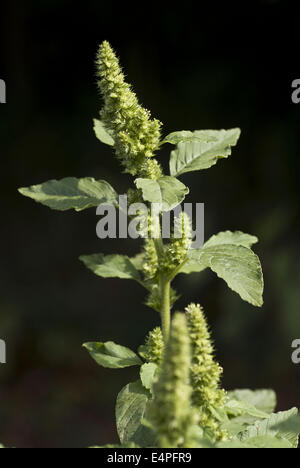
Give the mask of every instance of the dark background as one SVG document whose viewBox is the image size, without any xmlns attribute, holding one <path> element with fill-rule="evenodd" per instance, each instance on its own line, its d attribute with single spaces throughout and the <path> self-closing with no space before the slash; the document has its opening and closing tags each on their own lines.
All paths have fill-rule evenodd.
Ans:
<svg viewBox="0 0 300 468">
<path fill-rule="evenodd" d="M 1 4 L 0 78 L 7 82 L 7 104 L 0 104 L 1 194 L 0 337 L 7 341 L 7 364 L 0 367 L 0 441 L 10 447 L 83 447 L 117 440 L 113 416 L 115 397 L 124 384 L 137 378 L 137 369 L 111 370 L 99 368 L 80 346 L 86 341 L 111 339 L 135 349 L 143 340 L 146 333 L 160 321 L 158 315 L 143 305 L 144 291 L 137 285 L 128 281 L 99 279 L 78 262 L 78 255 L 99 252 L 132 254 L 138 251 L 138 242 L 96 239 L 95 228 L 97 220 L 94 209 L 83 212 L 54 212 L 19 195 L 16 188 L 67 176 L 90 176 L 106 179 L 122 194 L 131 180 L 121 172 L 109 148 L 99 143 L 92 131 L 92 118 L 97 116 L 101 103 L 96 87 L 94 59 L 98 43 L 107 38 L 117 51 L 127 75 L 143 104 L 164 123 L 164 135 L 174 130 L 242 127 L 242 137 L 232 156 L 208 171 L 186 174 L 182 180 L 193 189 L 187 201 L 205 202 L 206 238 L 220 230 L 242 230 L 259 236 L 260 242 L 256 248 L 262 262 L 265 278 L 265 304 L 261 310 L 245 303 L 210 272 L 177 279 L 177 287 L 184 296 L 177 305 L 181 308 L 193 300 L 201 302 L 207 312 L 216 344 L 217 356 L 224 368 L 224 386 L 229 389 L 239 387 L 272 387 L 278 392 L 278 410 L 300 405 L 300 367 L 291 363 L 291 341 L 300 337 L 299 200 L 300 141 L 299 132 L 300 107 L 291 102 L 291 81 L 300 77 L 299 56 L 299 17 L 290 1 L 210 2 L 168 4 L 90 1 L 77 3 L 65 0 L 25 1 L 8 0 Z M 163 164 L 167 168 L 170 146 L 159 155 Z"/>
</svg>

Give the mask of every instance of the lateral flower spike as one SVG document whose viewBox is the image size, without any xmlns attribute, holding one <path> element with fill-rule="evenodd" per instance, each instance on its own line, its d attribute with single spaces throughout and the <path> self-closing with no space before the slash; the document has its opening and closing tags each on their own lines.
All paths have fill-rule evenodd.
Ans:
<svg viewBox="0 0 300 468">
<path fill-rule="evenodd" d="M 191 362 L 190 347 L 190 343 L 185 316 L 181 313 L 175 313 L 172 323 L 170 337 L 165 352 L 158 380 L 154 386 L 154 399 L 149 411 L 149 419 L 158 436 L 158 443 L 161 448 L 170 448 L 181 447 L 185 445 L 190 429 L 195 423 L 195 419 L 190 400 L 192 391 L 189 381 L 189 371 Z"/>
<path fill-rule="evenodd" d="M 148 334 L 145 345 L 143 349 L 142 357 L 148 362 L 155 363 L 153 364 L 161 365 L 163 357 L 164 346 L 164 342 L 162 332 L 160 327 L 156 327 Z"/>
<path fill-rule="evenodd" d="M 144 248 L 144 256 L 145 256 L 143 265 L 143 269 L 144 275 L 146 279 L 153 279 L 155 276 L 157 272 L 158 268 L 158 258 L 153 239 L 145 239 Z"/>
<path fill-rule="evenodd" d="M 213 415 L 212 410 L 221 410 L 224 406 L 226 395 L 224 390 L 219 388 L 221 375 L 224 371 L 214 359 L 214 350 L 203 309 L 200 305 L 191 303 L 186 309 L 187 322 L 192 352 L 191 381 L 193 390 L 192 397 L 192 404 L 196 407 L 199 414 L 199 423 L 202 428 L 212 435 L 215 440 L 225 440 L 227 436 L 226 432 L 221 429 L 219 423 Z"/>
<path fill-rule="evenodd" d="M 136 95 L 132 90 L 130 85 L 126 83 L 118 59 L 109 43 L 105 40 L 99 47 L 96 61 L 97 67 L 97 74 L 99 78 L 98 85 L 104 100 L 104 106 L 100 113 L 102 121 L 114 138 L 116 154 L 126 172 L 136 176 L 154 179 L 158 179 L 162 174 L 161 168 L 159 164 L 153 157 L 155 152 L 159 147 L 161 134 L 160 129 L 162 124 L 156 119 L 151 119 L 150 112 L 139 104 Z"/>
<path fill-rule="evenodd" d="M 172 235 L 170 242 L 166 248 L 165 254 L 161 262 L 161 266 L 162 270 L 168 273 L 172 271 L 182 263 L 186 259 L 187 253 L 191 246 L 192 242 L 192 227 L 190 218 L 188 214 L 183 211 L 175 218 L 174 223 L 174 232 Z"/>
</svg>

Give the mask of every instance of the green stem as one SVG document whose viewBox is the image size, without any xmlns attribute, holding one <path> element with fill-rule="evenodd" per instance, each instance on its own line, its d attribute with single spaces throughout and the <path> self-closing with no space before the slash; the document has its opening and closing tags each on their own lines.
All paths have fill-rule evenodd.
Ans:
<svg viewBox="0 0 300 468">
<path fill-rule="evenodd" d="M 159 279 L 159 283 L 161 303 L 161 309 L 160 314 L 161 316 L 162 330 L 165 342 L 167 342 L 169 337 L 171 316 L 170 305 L 170 285 L 171 283 L 170 278 L 165 277 L 163 274 L 160 274 Z M 154 243 L 158 258 L 158 261 L 164 254 L 164 245 L 161 236 L 157 237 L 159 238 L 154 239 Z M 161 235 L 160 228 L 160 222 L 158 218 L 158 231 Z"/>
<path fill-rule="evenodd" d="M 161 304 L 161 315 L 162 329 L 165 342 L 167 342 L 169 337 L 170 327 L 171 314 L 170 307 L 170 281 L 163 276 L 161 276 L 160 281 Z"/>
<path fill-rule="evenodd" d="M 169 277 L 169 281 L 171 282 L 177 275 L 183 267 L 187 262 L 188 260 L 188 258 L 186 258 L 173 272 Z"/>
<path fill-rule="evenodd" d="M 157 253 L 158 259 L 160 259 L 164 253 L 164 247 L 163 242 L 161 237 L 154 239 L 154 245 Z"/>
</svg>

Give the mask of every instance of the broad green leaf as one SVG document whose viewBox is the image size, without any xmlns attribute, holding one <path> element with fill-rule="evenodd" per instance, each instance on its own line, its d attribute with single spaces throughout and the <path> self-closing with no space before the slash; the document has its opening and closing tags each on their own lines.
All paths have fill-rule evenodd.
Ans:
<svg viewBox="0 0 300 468">
<path fill-rule="evenodd" d="M 51 180 L 42 184 L 24 188 L 20 188 L 19 192 L 23 195 L 33 199 L 53 209 L 64 211 L 71 209 L 78 211 L 91 207 L 97 206 L 102 203 L 117 205 L 117 194 L 110 184 L 102 180 L 97 181 L 92 178 L 75 179 L 70 177 L 59 180 Z"/>
<path fill-rule="evenodd" d="M 198 437 L 194 440 L 195 441 L 191 440 L 191 444 L 190 448 L 196 448 L 209 449 L 213 449 L 217 448 L 209 438 L 202 438 Z"/>
<path fill-rule="evenodd" d="M 133 442 L 143 447 L 151 446 L 154 442 L 154 435 L 151 429 L 143 425 L 142 422 L 146 412 L 148 402 L 150 398 L 150 392 L 144 388 L 141 382 L 137 381 L 138 382 L 131 383 L 125 386 L 118 395 L 116 405 L 116 413 L 117 429 L 120 440 L 122 444 Z"/>
<path fill-rule="evenodd" d="M 256 390 L 242 389 L 238 389 L 227 393 L 228 397 L 232 400 L 236 400 L 245 402 L 253 406 L 259 410 L 264 412 L 270 414 L 275 410 L 277 404 L 277 400 L 276 395 L 274 391 L 269 389 Z"/>
<path fill-rule="evenodd" d="M 101 254 L 83 255 L 78 258 L 84 263 L 86 267 L 92 271 L 97 275 L 106 278 L 112 278 L 133 279 L 139 282 L 141 281 L 140 273 L 134 265 L 135 261 L 132 262 L 130 258 L 126 256 L 122 255 L 115 254 L 104 256 L 106 255 L 99 253 Z"/>
<path fill-rule="evenodd" d="M 188 172 L 205 169 L 209 168 L 217 163 L 218 159 L 223 158 L 227 158 L 231 153 L 231 148 L 236 145 L 240 135 L 240 129 L 236 128 L 229 130 L 206 130 L 193 132 L 194 138 L 193 140 L 186 132 L 183 133 L 182 140 L 179 141 L 176 149 L 171 152 L 170 165 L 170 175 L 176 177 Z M 177 140 L 174 136 L 170 139 Z"/>
<path fill-rule="evenodd" d="M 230 244 L 242 246 L 250 248 L 254 244 L 258 242 L 258 237 L 254 236 L 238 231 L 233 232 L 229 231 L 224 231 L 212 236 L 203 246 L 203 248 L 209 247 L 217 245 Z"/>
<path fill-rule="evenodd" d="M 237 440 L 233 440 L 231 441 L 218 443 L 217 448 L 226 449 L 237 448 L 243 449 L 275 448 L 288 448 L 290 449 L 294 447 L 287 441 L 270 435 L 263 436 L 258 436 L 250 438 L 245 442 Z"/>
<path fill-rule="evenodd" d="M 300 416 L 299 415 L 295 416 L 294 416 L 289 419 L 274 426 L 274 429 L 278 429 L 280 432 L 291 433 L 298 435 L 300 434 Z"/>
<path fill-rule="evenodd" d="M 190 251 L 188 258 L 186 262 L 181 268 L 179 273 L 188 274 L 195 273 L 199 273 L 206 269 L 207 267 L 204 263 L 200 263 L 198 257 L 191 252 Z M 197 251 L 199 251 L 198 248 Z"/>
<path fill-rule="evenodd" d="M 253 437 L 270 435 L 282 439 L 286 440 L 296 449 L 298 445 L 298 438 L 297 434 L 291 432 L 277 429 L 277 426 L 282 423 L 297 415 L 299 411 L 295 408 L 291 409 L 292 410 L 272 414 L 266 419 L 257 421 L 252 425 L 247 428 L 241 435 L 241 440 L 247 442 L 247 439 L 253 438 Z"/>
<path fill-rule="evenodd" d="M 116 344 L 113 342 L 108 342 L 104 343 L 98 342 L 89 342 L 82 345 L 86 348 L 94 360 L 100 365 L 107 368 L 121 368 L 143 364 L 138 356 L 134 352 L 127 348 Z"/>
<path fill-rule="evenodd" d="M 242 246 L 251 248 L 250 247 L 258 241 L 257 237 L 237 231 L 233 232 L 229 231 L 224 231 L 212 236 L 201 248 L 211 247 L 217 245 L 230 244 Z M 198 260 L 193 260 L 192 255 L 181 269 L 179 273 L 191 274 L 189 273 L 199 272 L 203 271 L 206 267 L 206 266 L 198 262 Z"/>
<path fill-rule="evenodd" d="M 114 140 L 105 127 L 102 121 L 101 121 L 97 119 L 93 119 L 94 125 L 94 127 L 93 127 L 97 138 L 103 143 L 112 146 L 114 146 Z"/>
<path fill-rule="evenodd" d="M 247 445 L 248 445 L 253 448 L 264 449 L 262 448 L 269 449 L 273 448 L 282 449 L 284 448 L 288 449 L 292 449 L 293 445 L 287 440 L 278 438 L 270 435 L 266 435 L 264 436 L 259 436 L 251 438 L 247 440 Z"/>
<path fill-rule="evenodd" d="M 139 253 L 134 257 L 130 258 L 131 263 L 133 264 L 135 268 L 139 271 L 143 270 L 144 263 L 145 261 L 145 256 L 143 253 Z"/>
<path fill-rule="evenodd" d="M 213 439 L 211 431 L 207 431 L 203 430 L 196 422 L 191 425 L 191 424 L 187 427 L 185 437 L 187 441 L 188 439 L 188 448 L 198 448 L 209 449 L 216 448 L 216 447 L 212 440 Z"/>
<path fill-rule="evenodd" d="M 237 417 L 230 420 L 229 421 L 222 424 L 222 429 L 226 431 L 231 437 L 235 437 L 240 433 L 244 431 L 251 423 L 255 422 L 252 417 L 247 417 L 250 419 L 250 423 L 246 425 L 243 419 L 245 418 L 241 418 Z"/>
<path fill-rule="evenodd" d="M 119 449 L 126 448 L 140 448 L 139 446 L 133 443 L 129 443 L 129 444 L 120 445 L 116 444 L 109 444 L 102 446 L 94 446 L 88 447 L 91 449 L 109 448 L 115 448 Z"/>
<path fill-rule="evenodd" d="M 160 208 L 160 211 L 170 211 L 182 202 L 187 194 L 189 193 L 189 189 L 182 183 L 177 179 L 173 177 L 168 176 L 164 176 L 157 180 L 139 178 L 135 180 L 137 188 L 142 190 L 143 198 L 144 200 L 149 202 L 158 204 Z"/>
<path fill-rule="evenodd" d="M 208 267 L 217 274 L 217 276 L 223 279 L 231 289 L 239 294 L 241 298 L 255 306 L 261 306 L 263 303 L 262 293 L 263 295 L 263 277 L 260 262 L 257 256 L 249 249 L 243 246 L 228 244 L 215 245 L 215 246 L 198 249 L 190 249 L 189 256 L 192 262 L 180 271 L 186 273 L 188 267 L 193 271 L 201 271 Z"/>
<path fill-rule="evenodd" d="M 140 345 L 138 349 L 138 354 L 145 360 L 147 360 L 147 346 L 143 345 Z"/>
<path fill-rule="evenodd" d="M 268 414 L 256 408 L 251 404 L 247 402 L 240 400 L 236 400 L 232 399 L 234 400 L 229 400 L 225 405 L 225 409 L 227 413 L 233 416 L 249 415 L 250 416 L 263 419 L 268 417 Z"/>
<path fill-rule="evenodd" d="M 146 389 L 151 390 L 154 381 L 156 370 L 157 372 L 157 365 L 153 363 L 146 363 L 141 366 L 140 373 L 141 382 Z"/>
<path fill-rule="evenodd" d="M 221 449 L 247 449 L 252 448 L 251 446 L 246 443 L 240 442 L 242 441 L 236 440 L 232 440 L 224 442 L 219 442 L 216 447 L 216 448 Z"/>
<path fill-rule="evenodd" d="M 213 130 L 211 136 L 208 131 L 185 131 L 181 131 L 173 132 L 166 136 L 161 144 L 168 143 L 176 145 L 182 142 L 186 143 L 191 142 L 205 142 L 203 143 L 212 142 L 217 142 L 218 138 L 214 135 Z"/>
</svg>

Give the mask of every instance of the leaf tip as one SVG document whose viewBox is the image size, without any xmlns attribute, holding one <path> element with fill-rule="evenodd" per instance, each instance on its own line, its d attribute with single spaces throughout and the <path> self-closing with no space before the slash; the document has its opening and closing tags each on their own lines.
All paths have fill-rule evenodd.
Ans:
<svg viewBox="0 0 300 468">
<path fill-rule="evenodd" d="M 23 195 L 26 195 L 26 189 L 27 191 L 26 187 L 21 187 L 17 189 L 18 192 Z"/>
</svg>

